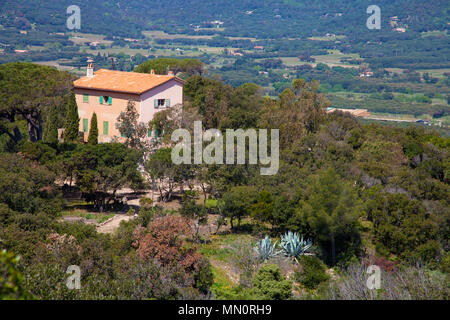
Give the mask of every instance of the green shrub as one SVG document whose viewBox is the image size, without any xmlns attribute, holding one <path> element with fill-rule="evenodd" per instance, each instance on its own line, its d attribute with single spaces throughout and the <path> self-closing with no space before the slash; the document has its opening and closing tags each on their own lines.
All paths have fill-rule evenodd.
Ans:
<svg viewBox="0 0 450 320">
<path fill-rule="evenodd" d="M 296 271 L 295 276 L 296 280 L 302 284 L 305 287 L 309 289 L 317 289 L 320 283 L 327 281 L 329 279 L 329 275 L 326 272 L 326 266 L 321 260 L 314 256 L 301 256 L 300 260 L 301 266 L 301 271 Z"/>
<path fill-rule="evenodd" d="M 439 267 L 445 273 L 450 274 L 450 254 L 447 253 L 442 259 L 442 260 Z"/>
<path fill-rule="evenodd" d="M 197 272 L 194 274 L 195 286 L 199 291 L 203 293 L 207 293 L 214 282 L 214 279 L 210 262 L 206 259 L 203 259 L 200 263 Z"/>
<path fill-rule="evenodd" d="M 18 271 L 17 267 L 19 260 L 13 253 L 4 251 L 0 251 L 0 300 L 19 299 L 26 299 L 32 297 L 23 289 L 23 275 Z"/>
<path fill-rule="evenodd" d="M 139 202 L 140 204 L 139 212 L 139 216 L 138 218 L 139 222 L 143 227 L 147 227 L 147 226 L 153 218 L 156 212 L 156 210 L 153 206 L 153 200 L 149 198 L 141 198 Z"/>
<path fill-rule="evenodd" d="M 280 269 L 278 265 L 271 264 L 267 264 L 259 269 L 252 281 L 253 285 L 252 294 L 260 299 L 267 300 L 284 300 L 289 299 L 292 295 L 292 286 L 290 281 L 286 280 Z"/>
</svg>

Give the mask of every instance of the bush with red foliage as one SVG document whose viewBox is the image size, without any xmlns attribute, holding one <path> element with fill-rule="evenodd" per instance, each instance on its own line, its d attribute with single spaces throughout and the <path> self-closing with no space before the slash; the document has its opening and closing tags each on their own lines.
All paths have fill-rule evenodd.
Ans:
<svg viewBox="0 0 450 320">
<path fill-rule="evenodd" d="M 187 240 L 192 240 L 193 236 L 193 232 L 185 218 L 173 216 L 157 217 L 148 224 L 147 228 L 139 227 L 134 230 L 134 244 L 138 257 L 144 261 L 152 258 L 158 261 L 163 266 L 177 266 L 182 268 L 185 272 L 189 274 L 198 270 L 200 263 L 203 258 L 201 254 L 197 253 L 194 247 L 188 245 Z"/>
<path fill-rule="evenodd" d="M 374 265 L 379 266 L 381 270 L 389 272 L 393 272 L 397 271 L 397 264 L 394 262 L 385 258 L 381 257 L 373 256 L 371 256 L 363 260 L 364 267 L 368 267 L 370 265 Z"/>
</svg>

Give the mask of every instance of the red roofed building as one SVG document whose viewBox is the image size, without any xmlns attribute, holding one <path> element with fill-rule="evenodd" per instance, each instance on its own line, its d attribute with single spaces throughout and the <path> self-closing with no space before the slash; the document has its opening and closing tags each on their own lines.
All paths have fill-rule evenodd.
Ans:
<svg viewBox="0 0 450 320">
<path fill-rule="evenodd" d="M 130 72 L 126 72 L 102 69 L 94 72 L 92 60 L 88 62 L 87 75 L 74 82 L 74 90 L 80 118 L 80 131 L 84 133 L 84 140 L 87 141 L 88 134 L 90 127 L 90 120 L 95 111 L 97 115 L 99 134 L 99 142 L 110 142 L 113 137 L 121 138 L 117 123 L 118 116 L 125 110 L 129 100 L 133 100 L 140 117 L 140 122 L 147 124 L 158 111 L 183 103 L 183 87 L 184 81 L 170 73 L 166 75 L 149 74 Z M 153 132 L 149 132 L 150 137 Z"/>
</svg>

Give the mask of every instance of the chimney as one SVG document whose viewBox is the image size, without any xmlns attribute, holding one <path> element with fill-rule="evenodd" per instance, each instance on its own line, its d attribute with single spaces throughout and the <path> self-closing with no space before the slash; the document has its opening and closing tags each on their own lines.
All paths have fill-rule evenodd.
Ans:
<svg viewBox="0 0 450 320">
<path fill-rule="evenodd" d="M 170 76 L 174 76 L 174 72 L 172 71 L 168 71 L 168 75 Z"/>
<path fill-rule="evenodd" d="M 150 74 L 154 75 L 155 73 L 155 72 L 152 68 Z"/>
<path fill-rule="evenodd" d="M 87 77 L 93 77 L 94 75 L 94 71 L 93 62 L 94 62 L 92 58 L 89 58 L 87 62 L 88 62 L 87 71 Z"/>
</svg>

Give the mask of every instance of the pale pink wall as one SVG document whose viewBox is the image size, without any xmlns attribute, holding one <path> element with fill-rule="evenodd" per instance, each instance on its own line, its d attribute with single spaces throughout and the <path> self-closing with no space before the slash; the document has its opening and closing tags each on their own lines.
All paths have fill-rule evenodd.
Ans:
<svg viewBox="0 0 450 320">
<path fill-rule="evenodd" d="M 154 114 L 167 108 L 159 108 L 155 109 L 154 104 L 154 99 L 170 99 L 170 103 L 171 107 L 177 104 L 182 104 L 183 100 L 183 87 L 181 83 L 175 80 L 171 80 L 141 95 L 140 110 L 138 110 L 140 117 L 140 121 L 146 124 L 153 119 Z"/>
<path fill-rule="evenodd" d="M 111 92 L 89 89 L 84 89 L 76 88 L 74 89 L 80 120 L 80 131 L 83 131 L 83 119 L 89 119 L 89 131 L 90 129 L 90 123 L 94 110 L 97 115 L 98 128 L 99 132 L 99 142 L 110 142 L 113 137 L 120 139 L 121 138 L 120 131 L 116 128 L 117 118 L 121 112 L 126 110 L 126 107 L 129 100 L 136 101 L 136 108 L 139 109 L 140 99 L 139 95 Z M 100 104 L 99 97 L 102 96 L 112 96 L 112 105 L 104 104 Z M 103 135 L 103 121 L 108 121 L 109 125 L 108 135 Z M 89 102 L 87 103 L 83 102 L 83 94 L 89 94 Z M 84 133 L 84 138 L 87 142 L 88 133 Z"/>
<path fill-rule="evenodd" d="M 175 105 L 183 103 L 183 87 L 181 83 L 175 80 L 171 80 L 141 95 L 102 91 L 93 89 L 86 89 L 76 88 L 74 89 L 80 120 L 80 131 L 83 130 L 83 119 L 88 119 L 90 128 L 90 122 L 94 111 L 96 112 L 98 121 L 99 137 L 99 142 L 110 142 L 113 137 L 122 140 L 120 132 L 116 127 L 117 118 L 121 112 L 126 110 L 128 100 L 132 100 L 136 101 L 136 108 L 140 115 L 140 122 L 147 124 L 153 117 L 155 113 L 166 108 L 154 108 L 154 99 L 171 99 L 171 107 Z M 100 96 L 112 96 L 112 105 L 100 104 L 99 99 Z M 109 126 L 108 135 L 103 135 L 103 121 L 109 121 Z M 89 103 L 83 102 L 83 94 L 89 94 Z M 85 133 L 84 137 L 86 142 L 89 134 Z"/>
</svg>

